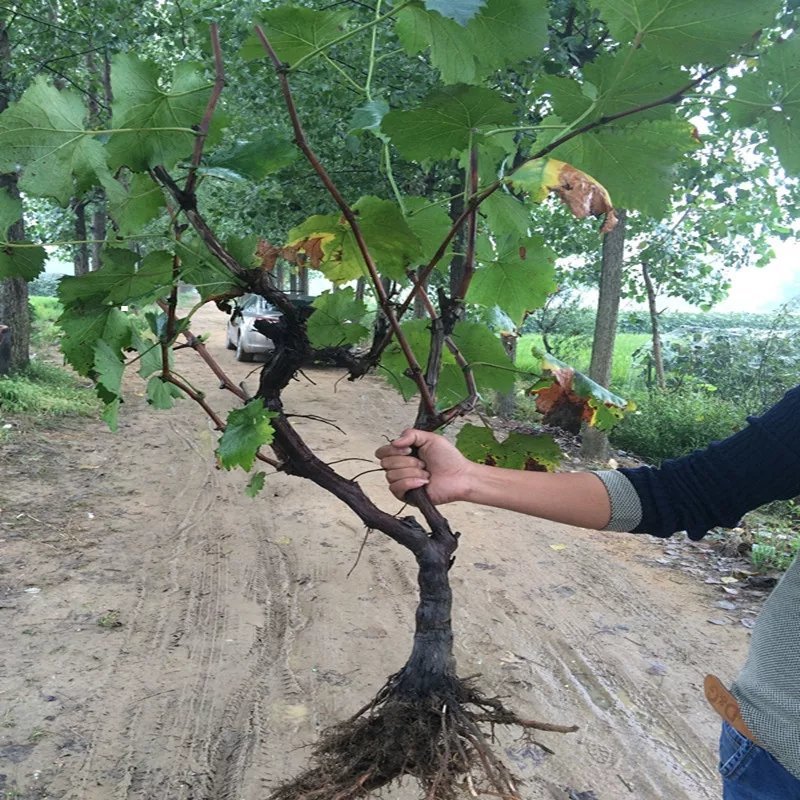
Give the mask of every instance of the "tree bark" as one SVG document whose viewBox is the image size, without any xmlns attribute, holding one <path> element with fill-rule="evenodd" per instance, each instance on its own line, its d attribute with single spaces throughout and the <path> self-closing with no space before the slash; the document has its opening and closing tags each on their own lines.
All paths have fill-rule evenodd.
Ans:
<svg viewBox="0 0 800 800">
<path fill-rule="evenodd" d="M 110 62 L 106 53 L 104 54 L 102 68 L 98 68 L 94 52 L 89 51 L 86 55 L 85 64 L 91 83 L 92 90 L 88 97 L 89 122 L 92 127 L 99 128 L 103 127 L 103 117 L 108 115 L 102 109 L 98 98 L 94 91 L 95 87 L 101 87 L 106 109 L 110 108 L 112 100 L 110 78 Z M 102 189 L 97 189 L 94 194 L 92 205 L 92 220 L 91 271 L 97 271 L 102 265 L 102 252 L 107 232 L 108 221 L 106 195 Z"/>
<path fill-rule="evenodd" d="M 605 387 L 609 387 L 621 292 L 627 210 L 618 209 L 618 225 L 603 237 L 600 286 L 589 376 L 593 380 Z M 600 461 L 608 458 L 608 435 L 596 429 L 583 425 L 581 457 L 590 460 Z"/>
<path fill-rule="evenodd" d="M 23 278 L 8 278 L 0 282 L 0 324 L 11 329 L 4 334 L 5 343 L 4 348 L 8 352 L 10 334 L 10 357 L 6 362 L 11 371 L 21 369 L 28 365 L 30 357 L 30 313 L 28 303 L 28 284 Z M 5 71 L 10 62 L 11 50 L 7 26 L 0 20 L 0 113 L 8 106 L 11 94 L 10 77 Z M 19 198 L 16 173 L 0 175 L 0 192 L 7 192 L 14 198 Z M 23 241 L 25 237 L 24 223 L 21 219 L 8 230 L 8 241 Z"/>
<path fill-rule="evenodd" d="M 647 295 L 651 326 L 651 331 L 653 354 L 653 358 L 657 387 L 662 390 L 665 389 L 666 384 L 665 379 L 658 313 L 656 306 L 656 295 L 655 288 L 646 263 L 643 261 L 641 267 Z"/>
<path fill-rule="evenodd" d="M 455 253 L 450 263 L 449 276 L 449 292 L 451 297 L 456 295 L 462 283 L 466 267 L 463 251 L 464 236 L 462 228 L 453 239 L 453 246 Z M 455 180 L 450 189 L 452 198 L 449 209 L 451 220 L 454 222 L 460 217 L 464 210 L 463 184 Z"/>
<path fill-rule="evenodd" d="M 73 200 L 73 209 L 75 216 L 75 226 L 74 224 L 75 238 L 80 243 L 76 245 L 73 257 L 74 272 L 76 276 L 86 275 L 90 270 L 89 246 L 86 242 L 87 236 L 86 202 L 82 200 Z"/>
</svg>

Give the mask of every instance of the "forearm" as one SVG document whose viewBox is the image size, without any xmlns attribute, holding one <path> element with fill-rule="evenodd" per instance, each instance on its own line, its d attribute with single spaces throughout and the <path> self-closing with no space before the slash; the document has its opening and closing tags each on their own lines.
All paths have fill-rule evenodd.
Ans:
<svg viewBox="0 0 800 800">
<path fill-rule="evenodd" d="M 592 529 L 604 529 L 611 519 L 611 506 L 608 493 L 602 481 L 593 473 L 550 473 L 513 470 L 474 464 L 463 499 L 478 504 L 502 508 L 561 523 Z"/>
</svg>

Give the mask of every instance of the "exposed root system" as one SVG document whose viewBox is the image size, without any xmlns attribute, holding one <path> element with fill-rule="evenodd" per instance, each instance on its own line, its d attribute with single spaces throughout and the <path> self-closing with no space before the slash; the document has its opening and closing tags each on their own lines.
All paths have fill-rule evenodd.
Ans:
<svg viewBox="0 0 800 800">
<path fill-rule="evenodd" d="M 499 700 L 482 696 L 470 683 L 453 677 L 436 696 L 415 697 L 399 690 L 399 673 L 390 679 L 374 700 L 351 718 L 328 729 L 314 748 L 314 766 L 273 793 L 270 800 L 356 800 L 408 775 L 417 780 L 424 800 L 454 800 L 461 797 L 493 796 L 511 800 L 522 800 L 514 777 L 494 752 L 489 741 L 493 725 L 517 725 L 532 739 L 534 730 L 569 732 L 577 730 L 577 726 L 559 726 L 522 719 L 504 707 Z"/>
</svg>

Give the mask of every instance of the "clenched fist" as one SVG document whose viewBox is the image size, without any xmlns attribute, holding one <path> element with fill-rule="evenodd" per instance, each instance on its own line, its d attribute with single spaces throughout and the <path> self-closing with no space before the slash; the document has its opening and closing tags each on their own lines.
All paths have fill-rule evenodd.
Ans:
<svg viewBox="0 0 800 800">
<path fill-rule="evenodd" d="M 403 500 L 408 491 L 425 486 L 432 502 L 436 505 L 469 498 L 472 475 L 475 465 L 459 453 L 455 447 L 441 435 L 408 428 L 394 441 L 378 449 L 374 455 L 379 458 L 392 492 L 399 500 Z"/>
</svg>

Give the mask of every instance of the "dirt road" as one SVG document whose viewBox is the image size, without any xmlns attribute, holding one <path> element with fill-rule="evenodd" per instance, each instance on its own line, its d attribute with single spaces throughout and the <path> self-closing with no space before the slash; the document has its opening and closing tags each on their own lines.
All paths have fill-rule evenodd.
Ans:
<svg viewBox="0 0 800 800">
<path fill-rule="evenodd" d="M 365 532 L 349 510 L 315 486 L 282 475 L 271 476 L 257 500 L 244 496 L 245 475 L 214 469 L 215 437 L 207 420 L 186 400 L 169 412 L 152 412 L 144 403 L 141 384 L 132 382 L 117 435 L 97 423 L 73 422 L 16 436 L 0 453 L 0 794 L 6 800 L 262 800 L 277 781 L 299 770 L 319 729 L 356 711 L 403 662 L 410 648 L 416 573 L 407 553 L 375 533 L 349 578 Z M 645 537 L 575 530 L 492 510 L 453 505 L 448 516 L 464 534 L 453 574 L 458 659 L 461 675 L 482 674 L 481 685 L 528 717 L 581 725 L 578 734 L 541 736 L 555 756 L 508 736 L 500 741 L 510 763 L 526 780 L 524 797 L 563 800 L 703 800 L 719 796 L 715 750 L 718 721 L 702 699 L 702 677 L 711 670 L 729 681 L 743 659 L 749 633 L 741 624 L 710 625 L 721 590 L 658 562 L 665 545 Z M 295 422 L 325 459 L 369 458 L 384 436 L 400 431 L 414 415 L 377 377 L 350 384 L 333 371 L 312 370 L 287 392 L 291 412 L 334 419 L 344 432 L 309 418 Z M 211 349 L 238 380 L 249 372 L 223 346 L 223 320 L 208 311 L 194 328 L 211 332 Z M 179 370 L 223 409 L 228 402 L 191 351 L 178 353 Z M 360 482 L 386 509 L 397 510 L 379 475 L 368 474 Z M 354 460 L 337 467 L 351 477 L 370 466 Z M 408 787 L 388 792 L 390 798 L 414 797 Z"/>
</svg>

